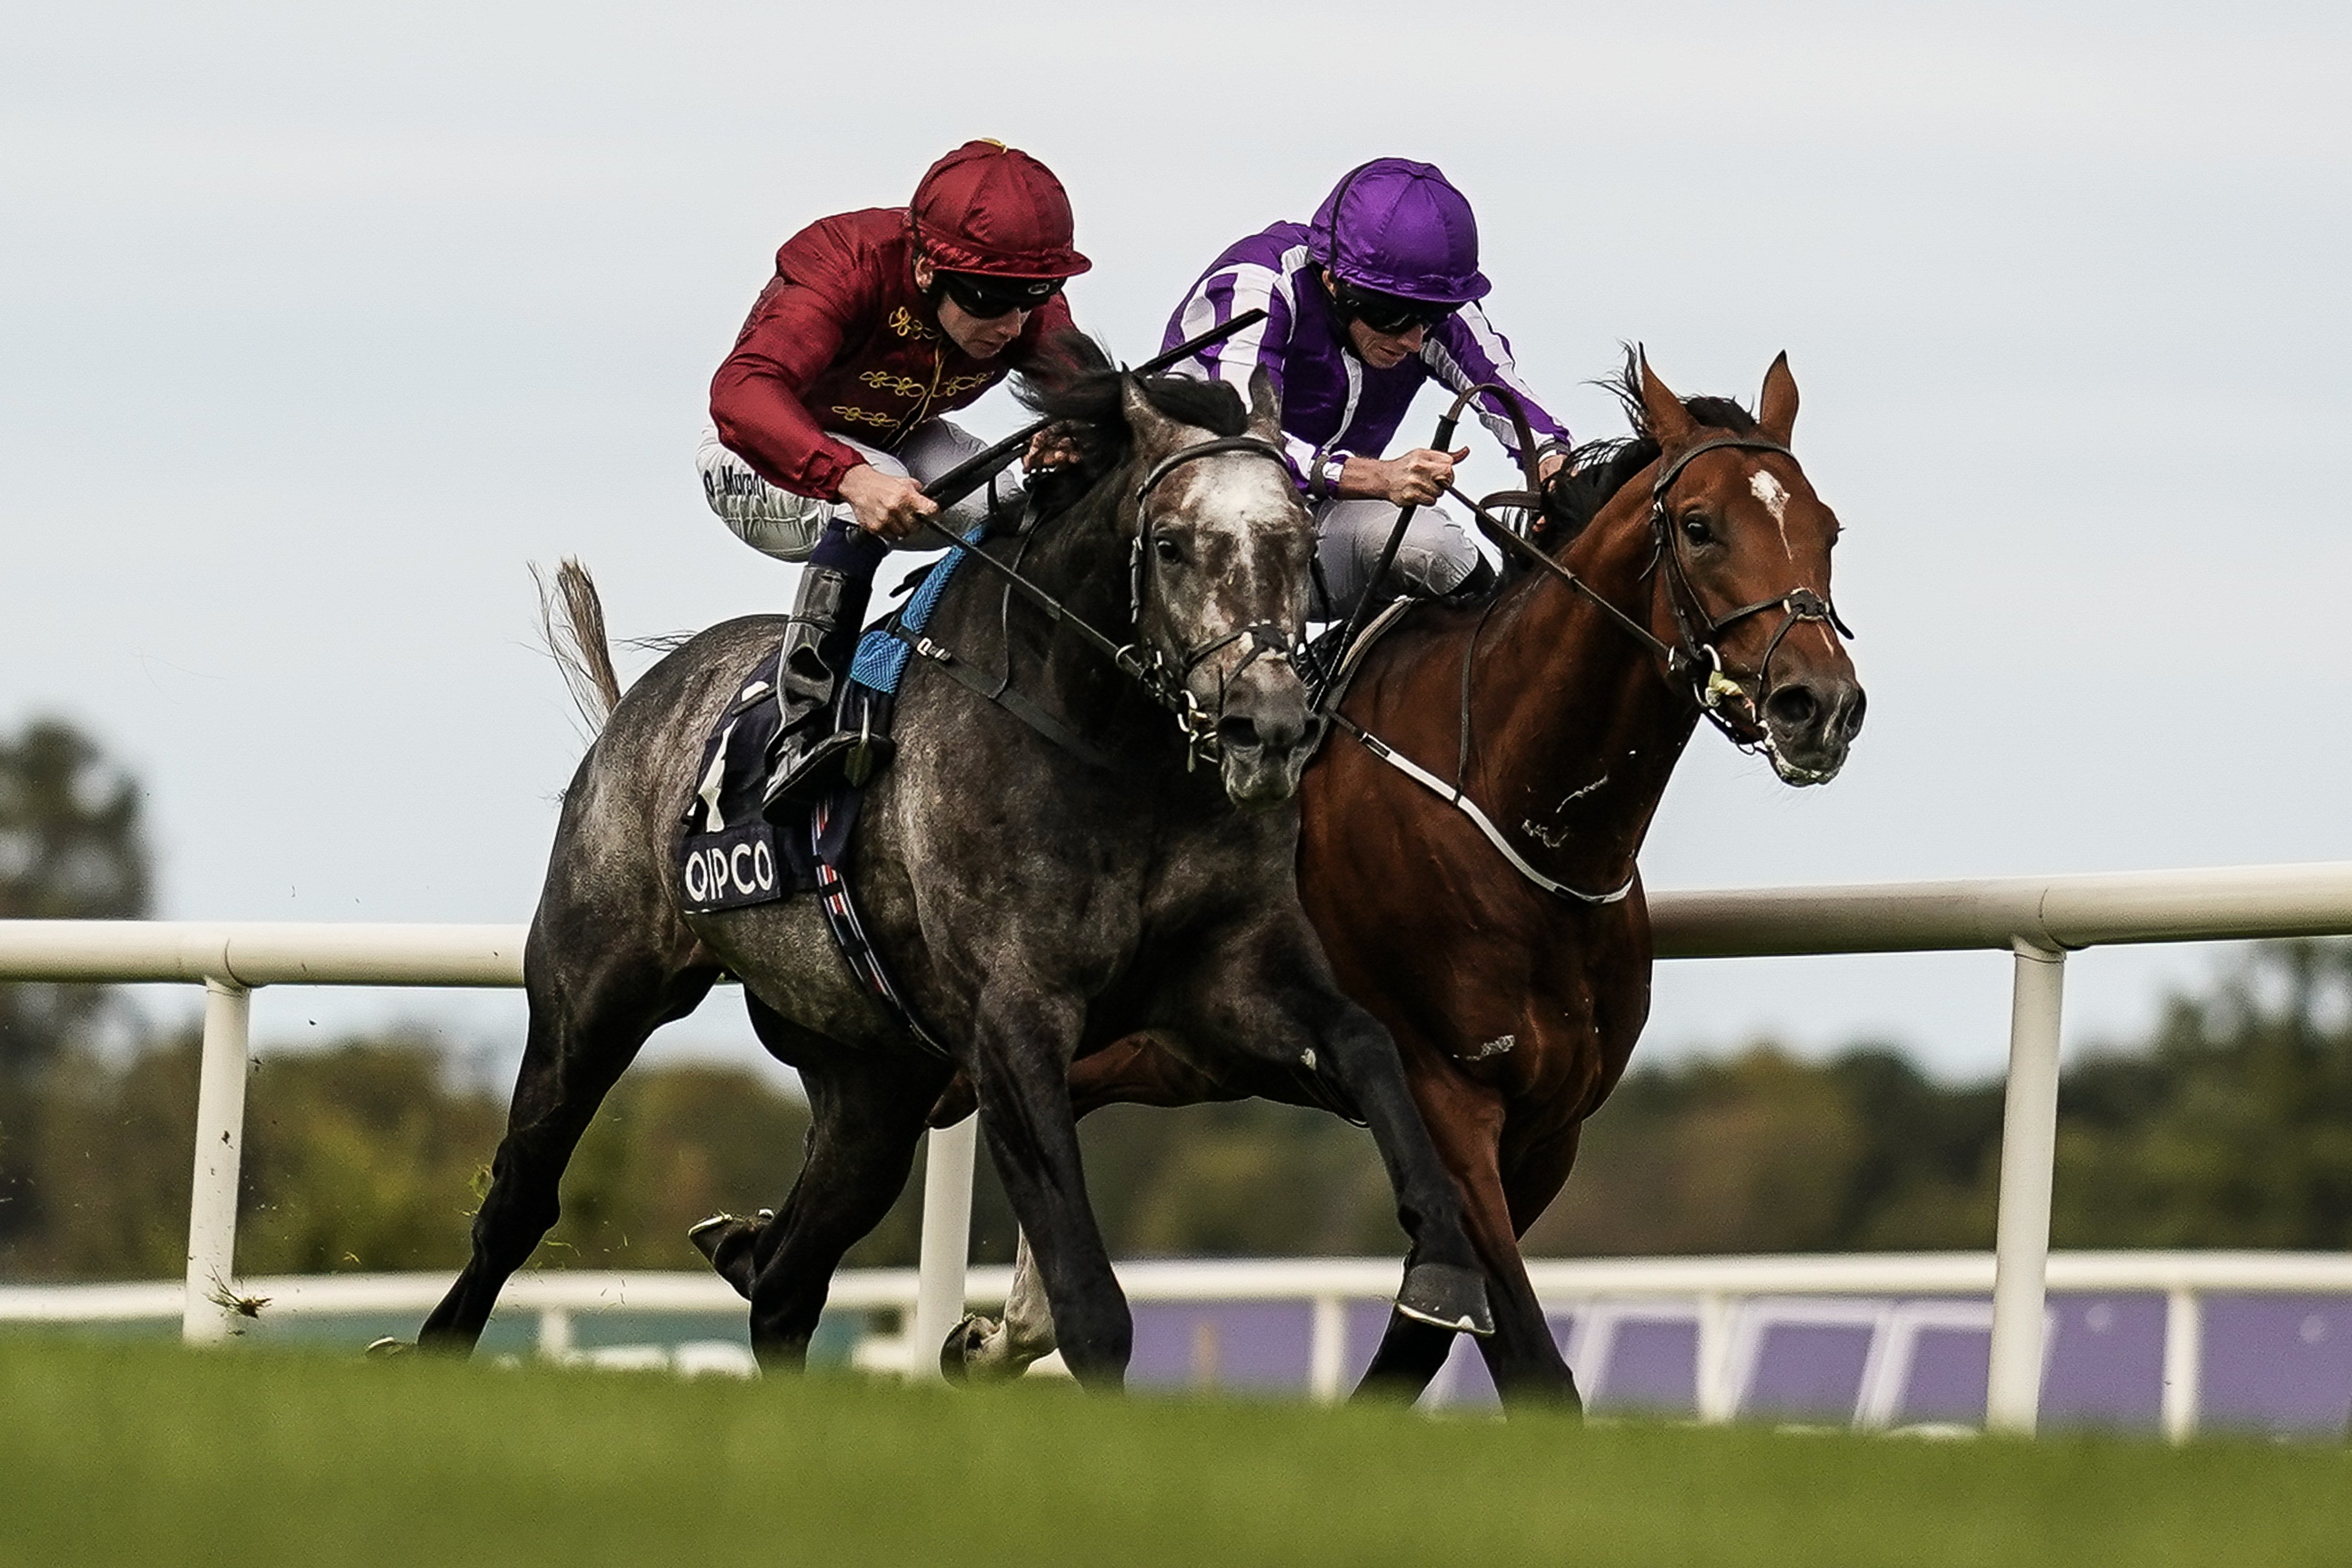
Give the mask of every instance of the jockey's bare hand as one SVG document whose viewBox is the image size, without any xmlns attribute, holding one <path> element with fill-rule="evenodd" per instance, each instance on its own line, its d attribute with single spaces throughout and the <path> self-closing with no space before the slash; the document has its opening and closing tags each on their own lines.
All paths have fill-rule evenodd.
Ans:
<svg viewBox="0 0 2352 1568">
<path fill-rule="evenodd" d="M 1447 453 L 1424 448 L 1409 451 L 1395 458 L 1383 460 L 1381 464 L 1384 498 L 1398 506 L 1431 504 L 1437 500 L 1453 479 L 1454 466 L 1469 457 L 1468 447 Z"/>
<path fill-rule="evenodd" d="M 895 541 L 908 537 L 919 528 L 924 518 L 936 514 L 939 507 L 923 493 L 922 485 L 909 478 L 885 474 L 870 465 L 862 464 L 846 470 L 838 485 L 839 499 L 850 506 L 859 527 L 884 539 Z"/>
<path fill-rule="evenodd" d="M 1076 442 L 1058 426 L 1050 426 L 1033 435 L 1024 459 L 1024 471 L 1076 466 L 1081 461 L 1082 455 Z"/>
</svg>

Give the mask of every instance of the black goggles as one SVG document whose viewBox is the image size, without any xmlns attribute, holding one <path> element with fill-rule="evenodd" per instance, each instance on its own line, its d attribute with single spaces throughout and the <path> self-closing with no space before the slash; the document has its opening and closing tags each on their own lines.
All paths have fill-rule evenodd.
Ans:
<svg viewBox="0 0 2352 1568">
<path fill-rule="evenodd" d="M 965 313 L 978 319 L 993 319 L 1013 311 L 1033 311 L 1063 289 L 1063 279 L 1013 279 L 941 270 L 936 276 L 946 297 L 953 300 Z"/>
<path fill-rule="evenodd" d="M 1456 313 L 1460 305 L 1417 300 L 1362 289 L 1343 280 L 1337 280 L 1334 295 L 1344 319 L 1359 321 L 1375 332 L 1389 335 L 1401 334 L 1414 327 L 1433 328 Z"/>
</svg>

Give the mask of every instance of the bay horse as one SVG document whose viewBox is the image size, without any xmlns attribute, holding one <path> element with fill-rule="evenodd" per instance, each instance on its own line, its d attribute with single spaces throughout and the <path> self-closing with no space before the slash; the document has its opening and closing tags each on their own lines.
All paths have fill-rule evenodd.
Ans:
<svg viewBox="0 0 2352 1568">
<path fill-rule="evenodd" d="M 986 545 L 1061 605 L 1042 615 L 971 562 L 949 584 L 898 694 L 896 763 L 869 787 L 855 832 L 853 874 L 868 938 L 891 968 L 912 1020 L 889 1015 L 846 965 L 811 896 L 707 914 L 683 912 L 672 858 L 707 736 L 783 628 L 781 616 L 740 618 L 694 636 L 621 695 L 584 574 L 571 583 L 570 626 L 608 715 L 570 785 L 524 957 L 530 1029 L 508 1124 L 472 1233 L 471 1258 L 419 1336 L 431 1348 L 470 1350 L 502 1286 L 557 1219 L 559 1177 L 598 1105 L 656 1026 L 691 1012 L 723 972 L 740 979 L 759 1039 L 803 1076 L 814 1119 L 803 1165 L 787 1201 L 736 1258 L 762 1363 L 800 1365 L 839 1259 L 897 1199 L 933 1106 L 959 1070 L 975 1086 L 987 1144 L 1033 1251 L 1070 1367 L 1087 1384 L 1117 1385 L 1131 1352 L 1131 1321 L 1087 1197 L 1067 1084 L 1073 1058 L 1139 1030 L 1208 1069 L 1245 1060 L 1300 1098 L 1367 1121 L 1391 1174 L 1413 1249 L 1399 1300 L 1416 1318 L 1486 1332 L 1492 1325 L 1459 1197 L 1418 1118 L 1393 1042 L 1336 984 L 1296 894 L 1297 813 L 1286 809 L 1310 750 L 1310 706 L 1297 666 L 1312 524 L 1289 483 L 1272 384 L 1260 381 L 1246 409 L 1234 389 L 1176 378 L 1130 378 L 1082 341 L 1061 384 L 1029 391 L 1081 455 L 1067 510 Z M 1071 618 L 1129 633 L 1116 664 L 1071 631 Z M 1000 670 L 1029 715 L 986 697 Z M 1216 767 L 1194 772 L 1212 724 Z M 982 690 L 946 677 L 952 658 Z"/>
<path fill-rule="evenodd" d="M 1479 1346 L 1506 1400 L 1578 1404 L 1575 1383 L 1529 1283 L 1517 1240 L 1559 1193 L 1574 1163 L 1580 1128 L 1620 1079 L 1648 1012 L 1653 947 L 1636 858 L 1670 775 L 1703 713 L 1798 786 L 1827 782 L 1841 770 L 1865 709 L 1829 596 L 1831 552 L 1841 526 L 1789 450 L 1799 395 L 1784 354 L 1767 372 L 1757 417 L 1724 398 L 1676 399 L 1641 356 L 1613 384 L 1635 426 L 1631 440 L 1587 449 L 1549 489 L 1531 542 L 1544 552 L 1480 607 L 1421 603 L 1366 654 L 1340 705 L 1328 750 L 1306 773 L 1299 868 L 1302 898 L 1343 987 L 1389 1027 L 1402 1052 L 1413 1097 L 1464 1197 L 1498 1326 Z M 1114 1102 L 1175 1105 L 1285 1092 L 1258 1074 L 1200 1067 L 1142 1035 L 1076 1064 L 1071 1092 L 1080 1113 Z M 1055 1324 L 1024 1255 L 1003 1321 L 969 1318 L 942 1351 L 951 1373 L 1009 1376 L 1055 1346 Z M 1452 1339 L 1393 1314 L 1360 1392 L 1418 1395 L 1447 1358 Z"/>
</svg>

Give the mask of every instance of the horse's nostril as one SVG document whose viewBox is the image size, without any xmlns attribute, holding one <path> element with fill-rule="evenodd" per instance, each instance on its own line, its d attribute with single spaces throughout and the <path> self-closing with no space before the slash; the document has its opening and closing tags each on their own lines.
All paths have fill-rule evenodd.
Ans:
<svg viewBox="0 0 2352 1568">
<path fill-rule="evenodd" d="M 1813 693 L 1804 686 L 1791 683 L 1776 689 L 1768 699 L 1765 705 L 1768 717 L 1776 724 L 1788 730 L 1801 732 L 1811 728 L 1818 719 L 1821 711 L 1820 704 Z"/>
<path fill-rule="evenodd" d="M 1261 743 L 1260 732 L 1255 721 L 1244 715 L 1230 714 L 1221 719 L 1217 726 L 1217 733 L 1223 747 L 1237 750 L 1250 750 L 1257 748 Z"/>
<path fill-rule="evenodd" d="M 1856 735 L 1863 726 L 1866 706 L 1866 695 L 1857 687 L 1846 713 L 1844 726 L 1845 734 L 1850 739 Z"/>
</svg>

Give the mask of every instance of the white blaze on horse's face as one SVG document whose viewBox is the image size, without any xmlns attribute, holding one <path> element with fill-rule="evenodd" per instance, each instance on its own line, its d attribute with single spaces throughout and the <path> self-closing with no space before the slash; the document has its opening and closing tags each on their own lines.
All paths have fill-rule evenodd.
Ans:
<svg viewBox="0 0 2352 1568">
<path fill-rule="evenodd" d="M 1793 563 L 1794 552 L 1788 537 L 1786 522 L 1786 512 L 1789 495 L 1777 478 L 1760 468 L 1750 479 L 1750 491 L 1764 504 L 1779 531 L 1784 552 Z"/>
<path fill-rule="evenodd" d="M 1718 642 L 1721 656 L 1748 689 L 1747 700 L 1766 738 L 1762 748 L 1781 781 L 1801 786 L 1826 783 L 1839 773 L 1864 710 L 1861 690 L 1836 628 L 1823 619 L 1793 618 L 1785 595 L 1801 588 L 1830 598 L 1831 553 L 1840 525 L 1790 458 L 1735 450 L 1704 456 L 1742 462 L 1747 471 L 1731 485 L 1713 470 L 1697 475 L 1692 513 L 1709 538 L 1702 544 L 1685 531 L 1683 542 L 1711 616 L 1759 606 L 1725 629 Z M 1723 498 L 1710 527 L 1704 491 L 1712 480 Z"/>
</svg>

